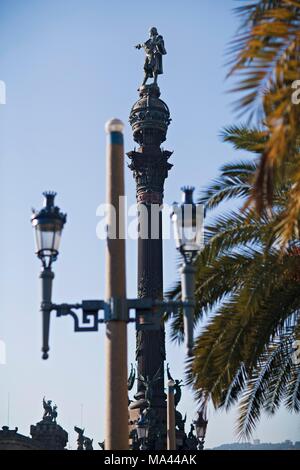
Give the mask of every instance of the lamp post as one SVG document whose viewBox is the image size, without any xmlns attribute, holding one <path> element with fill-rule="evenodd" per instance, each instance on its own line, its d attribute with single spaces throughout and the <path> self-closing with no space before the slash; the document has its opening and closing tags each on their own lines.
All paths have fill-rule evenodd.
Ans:
<svg viewBox="0 0 300 470">
<path fill-rule="evenodd" d="M 109 214 L 106 257 L 106 300 L 85 300 L 75 304 L 56 304 L 52 302 L 52 287 L 54 276 L 51 265 L 58 257 L 60 240 L 66 217 L 54 203 L 56 192 L 44 192 L 44 205 L 40 211 L 34 211 L 31 220 L 35 233 L 36 253 L 42 264 L 42 270 L 40 276 L 42 283 L 41 307 L 42 317 L 42 359 L 48 359 L 50 320 L 51 314 L 55 311 L 57 317 L 69 315 L 74 319 L 74 332 L 98 332 L 99 324 L 106 323 L 106 419 L 105 450 L 120 450 L 128 448 L 127 371 L 127 322 L 136 322 L 136 332 L 157 331 L 157 319 L 161 320 L 164 313 L 173 313 L 178 307 L 183 309 L 186 320 L 185 327 L 190 352 L 192 348 L 192 323 L 194 304 L 193 283 L 189 274 L 190 263 L 197 252 L 192 242 L 188 245 L 185 238 L 186 231 L 181 229 L 178 223 L 189 224 L 183 227 L 188 231 L 190 227 L 200 229 L 194 214 L 194 204 L 192 208 L 192 220 L 175 216 L 175 210 L 172 217 L 178 233 L 177 244 L 184 255 L 185 264 L 182 270 L 182 301 L 170 301 L 149 296 L 127 300 L 125 281 L 125 241 L 122 235 L 125 227 L 117 225 L 117 237 L 110 236 L 110 228 L 113 211 Z M 124 196 L 123 163 L 123 124 L 118 120 L 111 120 L 106 127 L 109 139 L 107 149 L 107 201 L 116 211 L 116 221 L 123 224 L 123 210 L 120 206 L 119 196 Z M 151 421 L 150 416 L 141 414 L 137 428 L 137 432 L 142 449 L 149 447 L 148 438 Z M 131 310 L 135 311 L 135 317 L 130 317 Z M 79 308 L 82 312 L 81 316 L 76 312 Z M 184 204 L 190 204 L 188 197 Z M 176 214 L 180 214 L 183 209 L 179 209 Z M 100 311 L 104 312 L 101 318 Z"/>
<path fill-rule="evenodd" d="M 54 201 L 56 194 L 55 192 L 43 192 L 44 204 L 41 210 L 37 212 L 33 210 L 33 214 L 31 219 L 35 232 L 36 253 L 42 264 L 42 270 L 40 274 L 40 278 L 42 282 L 42 300 L 41 305 L 43 328 L 43 340 L 42 354 L 43 359 L 48 359 L 49 343 L 49 335 L 52 291 L 52 286 L 54 274 L 51 268 L 53 262 L 56 261 L 59 251 L 59 247 L 63 228 L 66 221 L 66 214 L 63 214 L 58 207 L 54 205 Z"/>
<path fill-rule="evenodd" d="M 206 432 L 208 421 L 206 418 L 205 408 L 203 407 L 198 411 L 198 415 L 196 420 L 193 421 L 193 425 L 195 426 L 196 435 L 198 443 L 197 448 L 198 450 L 202 450 L 204 449 L 204 445 Z"/>
<path fill-rule="evenodd" d="M 181 283 L 184 320 L 185 343 L 188 356 L 192 356 L 194 343 L 193 336 L 193 329 L 195 302 L 195 277 L 196 269 L 193 264 L 194 259 L 203 247 L 204 242 L 203 237 L 204 204 L 195 204 L 193 200 L 193 195 L 194 187 L 182 187 L 182 202 L 179 206 L 178 202 L 173 204 L 173 210 L 171 217 L 173 224 L 176 247 L 182 256 L 183 262 L 180 270 L 181 276 Z"/>
<path fill-rule="evenodd" d="M 106 257 L 106 300 L 85 300 L 78 304 L 52 304 L 52 285 L 54 274 L 51 269 L 52 262 L 57 259 L 61 234 L 66 218 L 54 204 L 55 193 L 50 192 L 44 193 L 45 198 L 44 207 L 38 212 L 34 211 L 31 220 L 36 234 L 36 252 L 42 263 L 42 297 L 41 308 L 43 315 L 43 359 L 48 359 L 50 318 L 51 311 L 56 311 L 57 316 L 70 315 L 74 318 L 74 331 L 97 331 L 99 323 L 106 322 L 106 395 L 105 446 L 107 450 L 115 449 L 120 450 L 128 449 L 127 376 L 127 323 L 129 319 L 129 308 L 126 297 L 125 255 L 125 241 L 123 235 L 123 228 L 119 222 L 124 215 L 124 208 L 119 201 L 124 201 L 124 164 L 123 123 L 117 119 L 113 119 L 106 124 L 106 132 L 108 136 L 107 153 L 107 202 L 109 206 Z M 82 309 L 82 318 L 81 325 L 75 310 Z M 98 317 L 101 309 L 104 313 L 104 318 Z M 117 227 L 113 224 L 117 221 Z M 115 220 L 113 214 L 117 215 Z"/>
</svg>

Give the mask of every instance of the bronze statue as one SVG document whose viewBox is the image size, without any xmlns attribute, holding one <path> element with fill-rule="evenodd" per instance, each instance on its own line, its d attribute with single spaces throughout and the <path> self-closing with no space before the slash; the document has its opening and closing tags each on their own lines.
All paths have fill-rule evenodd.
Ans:
<svg viewBox="0 0 300 470">
<path fill-rule="evenodd" d="M 77 441 L 77 450 L 84 450 L 84 439 L 85 441 L 84 433 L 84 429 L 82 429 L 78 427 L 74 426 L 74 429 L 77 434 L 78 434 Z"/>
<path fill-rule="evenodd" d="M 174 380 L 170 373 L 169 364 L 167 364 L 167 375 L 168 379 L 173 381 L 174 383 L 174 389 L 175 393 L 174 396 L 174 400 L 175 408 L 177 408 L 177 406 L 179 403 L 181 399 L 182 394 L 181 389 L 183 387 L 182 380 Z"/>
<path fill-rule="evenodd" d="M 131 364 L 131 369 L 130 374 L 128 378 L 127 385 L 127 387 L 129 391 L 132 390 L 135 380 L 135 369 L 132 363 Z"/>
<path fill-rule="evenodd" d="M 195 427 L 192 423 L 190 426 L 190 430 L 188 434 L 188 438 L 191 439 L 193 439 L 195 437 L 194 433 Z"/>
<path fill-rule="evenodd" d="M 135 369 L 132 363 L 131 364 L 131 369 L 130 374 L 127 381 L 127 385 L 128 391 L 131 391 L 134 385 L 135 380 L 136 376 Z M 128 394 L 128 406 L 130 405 L 131 401 Z"/>
<path fill-rule="evenodd" d="M 52 409 L 52 412 L 51 417 L 54 423 L 56 423 L 57 415 L 58 415 L 57 410 L 57 405 L 54 405 Z"/>
<path fill-rule="evenodd" d="M 52 405 L 52 400 L 45 400 L 45 397 L 43 397 L 43 409 L 44 407 L 43 420 L 45 420 L 50 421 L 56 423 L 57 415 L 58 417 L 57 409 L 57 405 L 53 405 L 53 408 Z"/>
<path fill-rule="evenodd" d="M 84 429 L 82 429 L 76 426 L 74 426 L 75 433 L 76 431 L 78 435 L 77 440 L 77 450 L 93 450 L 93 439 L 87 438 L 89 437 L 84 436 Z"/>
<path fill-rule="evenodd" d="M 44 410 L 43 419 L 49 418 L 52 419 L 52 408 L 51 403 L 52 405 L 52 400 L 45 400 L 45 397 L 43 397 L 43 406 Z"/>
<path fill-rule="evenodd" d="M 160 367 L 151 379 L 148 375 L 145 379 L 142 374 L 138 380 L 142 382 L 145 387 L 145 399 L 148 403 L 149 408 L 150 407 L 152 403 L 153 395 L 153 389 L 154 383 L 161 379 L 161 374 Z"/>
<path fill-rule="evenodd" d="M 91 439 L 87 437 L 85 437 L 84 442 L 84 449 L 87 450 L 93 450 L 93 439 Z"/>
<path fill-rule="evenodd" d="M 157 28 L 153 27 L 149 31 L 150 38 L 144 43 L 138 44 L 135 47 L 138 49 L 144 48 L 146 56 L 145 58 L 144 69 L 145 74 L 142 86 L 144 86 L 149 78 L 155 77 L 153 84 L 156 85 L 158 75 L 163 73 L 162 55 L 164 55 L 167 53 L 164 45 L 164 41 L 162 36 L 158 34 Z"/>
<path fill-rule="evenodd" d="M 188 449 L 193 450 L 197 448 L 198 441 L 196 436 L 194 432 L 195 431 L 195 427 L 192 423 L 190 426 L 190 430 L 188 434 L 187 439 L 185 439 L 185 447 Z"/>
</svg>

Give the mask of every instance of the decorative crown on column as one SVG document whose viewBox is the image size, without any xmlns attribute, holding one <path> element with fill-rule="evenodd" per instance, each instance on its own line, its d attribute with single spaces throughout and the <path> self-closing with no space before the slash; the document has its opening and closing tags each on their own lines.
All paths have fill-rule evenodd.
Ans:
<svg viewBox="0 0 300 470">
<path fill-rule="evenodd" d="M 159 98 L 160 92 L 158 85 L 142 85 L 139 90 L 140 94 L 140 98 L 133 106 L 130 113 L 129 121 L 133 131 L 133 139 L 142 146 L 151 145 L 155 145 L 160 146 L 161 143 L 165 141 L 168 127 L 171 121 L 169 108 L 166 103 Z"/>
</svg>

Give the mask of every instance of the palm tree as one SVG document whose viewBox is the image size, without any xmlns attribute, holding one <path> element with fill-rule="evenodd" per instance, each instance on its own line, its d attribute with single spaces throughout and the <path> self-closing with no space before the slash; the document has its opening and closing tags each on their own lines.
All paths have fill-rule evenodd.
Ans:
<svg viewBox="0 0 300 470">
<path fill-rule="evenodd" d="M 233 89 L 241 95 L 236 104 L 238 109 L 243 113 L 257 110 L 259 119 L 268 134 L 268 142 L 259 160 L 255 180 L 247 203 L 253 203 L 259 214 L 267 206 L 272 206 L 273 189 L 277 181 L 287 181 L 291 183 L 286 195 L 287 203 L 277 227 L 281 235 L 282 244 L 286 244 L 291 237 L 298 233 L 299 229 L 300 201 L 300 162 L 298 149 L 299 143 L 300 104 L 294 98 L 296 89 L 300 84 L 300 1 L 294 0 L 254 0 L 250 4 L 248 0 L 245 5 L 238 7 L 236 10 L 242 21 L 241 27 L 229 50 L 231 67 L 229 74 L 238 78 L 238 85 Z"/>
<path fill-rule="evenodd" d="M 288 185 L 275 184 L 272 208 L 263 211 L 260 215 L 250 207 L 241 212 L 239 207 L 216 216 L 206 227 L 206 243 L 203 251 L 196 260 L 196 303 L 195 328 L 205 313 L 213 313 L 195 341 L 194 357 L 187 365 L 188 381 L 193 387 L 199 400 L 209 396 L 215 406 L 227 409 L 239 401 L 239 412 L 238 433 L 240 437 L 248 437 L 257 423 L 262 410 L 273 414 L 283 402 L 289 410 L 300 412 L 300 369 L 292 362 L 291 351 L 293 339 L 300 338 L 300 252 L 296 240 L 292 240 L 283 252 L 280 247 L 280 241 L 274 229 L 287 205 L 286 196 Z M 244 203 L 251 193 L 256 176 L 257 159 L 224 165 L 219 176 L 201 195 L 200 202 L 205 203 L 207 209 L 220 208 L 221 203 L 228 200 Z M 267 144 L 265 131 L 255 128 L 251 129 L 242 126 L 225 129 L 223 139 L 232 143 L 235 147 L 259 154 Z M 173 340 L 181 341 L 183 336 L 182 312 L 179 312 L 171 321 L 171 333 Z M 180 283 L 167 294 L 174 299 L 180 298 Z"/>
</svg>

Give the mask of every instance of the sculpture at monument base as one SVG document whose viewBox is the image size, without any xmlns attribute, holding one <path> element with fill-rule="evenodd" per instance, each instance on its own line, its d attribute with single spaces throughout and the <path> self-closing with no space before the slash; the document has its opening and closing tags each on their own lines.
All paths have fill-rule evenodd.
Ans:
<svg viewBox="0 0 300 470">
<path fill-rule="evenodd" d="M 56 423 L 57 415 L 58 415 L 57 410 L 57 405 L 53 405 L 52 407 L 52 400 L 48 400 L 46 401 L 44 396 L 43 401 L 43 407 L 44 409 L 43 420 L 52 421 Z"/>
<path fill-rule="evenodd" d="M 80 428 L 76 426 L 74 426 L 74 429 L 77 434 L 78 434 L 77 441 L 77 450 L 93 450 L 93 439 L 91 439 L 85 436 L 84 433 L 85 430 Z"/>
</svg>

